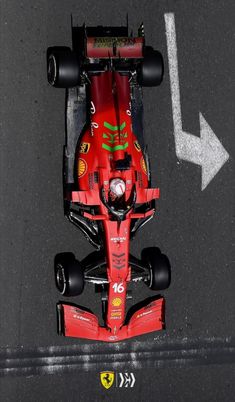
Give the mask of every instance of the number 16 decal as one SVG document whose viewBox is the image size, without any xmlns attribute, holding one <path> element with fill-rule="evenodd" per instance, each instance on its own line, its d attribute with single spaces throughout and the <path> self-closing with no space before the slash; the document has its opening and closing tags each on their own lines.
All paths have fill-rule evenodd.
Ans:
<svg viewBox="0 0 235 402">
<path fill-rule="evenodd" d="M 125 290 L 124 289 L 123 283 L 114 283 L 114 285 L 112 286 L 114 290 L 114 293 L 121 293 Z"/>
</svg>

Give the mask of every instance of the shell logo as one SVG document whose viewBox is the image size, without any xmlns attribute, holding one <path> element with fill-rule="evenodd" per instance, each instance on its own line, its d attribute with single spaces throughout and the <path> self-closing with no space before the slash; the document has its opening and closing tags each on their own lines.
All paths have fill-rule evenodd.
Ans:
<svg viewBox="0 0 235 402">
<path fill-rule="evenodd" d="M 81 158 L 79 158 L 78 161 L 78 177 L 80 178 L 86 173 L 87 169 L 87 164 L 85 160 Z"/>
<path fill-rule="evenodd" d="M 112 305 L 116 307 L 119 307 L 122 303 L 122 302 L 121 298 L 117 298 L 119 297 L 115 298 L 112 300 Z"/>
<path fill-rule="evenodd" d="M 143 157 L 142 157 L 140 161 L 141 167 L 143 171 L 147 176 L 148 172 L 147 174 L 147 168 L 146 163 Z"/>
</svg>

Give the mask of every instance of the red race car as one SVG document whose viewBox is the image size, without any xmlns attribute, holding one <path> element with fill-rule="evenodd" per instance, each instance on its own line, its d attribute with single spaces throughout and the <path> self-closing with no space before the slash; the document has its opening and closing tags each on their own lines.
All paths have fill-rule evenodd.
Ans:
<svg viewBox="0 0 235 402">
<path fill-rule="evenodd" d="M 66 104 L 66 143 L 64 149 L 64 206 L 65 214 L 72 223 L 82 230 L 88 240 L 95 246 L 96 250 L 79 262 L 72 253 L 60 253 L 55 258 L 55 276 L 57 288 L 63 296 L 76 296 L 82 293 L 86 282 L 94 283 L 96 290 L 101 293 L 104 326 L 99 325 L 98 318 L 90 311 L 82 307 L 63 302 L 57 303 L 59 333 L 67 336 L 112 342 L 118 341 L 164 328 L 164 299 L 159 295 L 146 300 L 126 314 L 125 310 L 126 300 L 131 295 L 127 289 L 129 281 L 144 281 L 149 288 L 155 291 L 166 289 L 170 284 L 171 273 L 169 259 L 156 247 L 150 247 L 143 250 L 140 259 L 130 254 L 130 241 L 141 227 L 154 216 L 155 208 L 155 200 L 159 198 L 159 188 L 151 188 L 149 161 L 143 138 L 143 116 L 142 87 L 158 86 L 163 79 L 163 60 L 161 54 L 145 44 L 143 24 L 135 37 L 128 35 L 128 27 L 72 27 L 73 50 L 65 47 L 49 47 L 47 52 L 48 81 L 52 86 L 67 89 Z"/>
</svg>

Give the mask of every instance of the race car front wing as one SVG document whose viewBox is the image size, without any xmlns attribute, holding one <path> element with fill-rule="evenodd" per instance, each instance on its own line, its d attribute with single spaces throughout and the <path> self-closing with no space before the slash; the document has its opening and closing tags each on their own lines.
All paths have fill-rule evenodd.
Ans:
<svg viewBox="0 0 235 402">
<path fill-rule="evenodd" d="M 115 333 L 111 333 L 107 327 L 103 327 L 99 325 L 98 318 L 91 312 L 86 311 L 83 307 L 62 303 L 57 304 L 58 322 L 59 327 L 58 330 L 59 334 L 70 337 L 80 338 L 84 338 L 101 341 L 111 342 L 119 341 L 147 333 L 164 329 L 164 297 L 158 297 L 133 313 L 127 324 L 123 325 L 122 328 Z"/>
</svg>

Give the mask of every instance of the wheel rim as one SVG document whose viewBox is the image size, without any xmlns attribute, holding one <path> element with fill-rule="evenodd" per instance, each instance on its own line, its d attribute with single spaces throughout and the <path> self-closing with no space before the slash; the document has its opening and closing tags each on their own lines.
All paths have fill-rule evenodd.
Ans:
<svg viewBox="0 0 235 402">
<path fill-rule="evenodd" d="M 152 268 L 150 264 L 150 270 L 149 268 L 150 275 L 149 284 L 148 285 L 150 289 L 152 287 L 153 277 Z"/>
<path fill-rule="evenodd" d="M 56 278 L 58 290 L 59 290 L 61 294 L 65 294 L 64 293 L 66 289 L 66 280 L 63 266 L 59 264 L 58 266 L 57 264 L 57 269 Z"/>
<path fill-rule="evenodd" d="M 50 56 L 48 60 L 48 82 L 52 85 L 54 85 L 56 80 L 56 69 L 57 71 L 56 64 L 56 60 L 54 56 L 55 55 L 50 55 Z"/>
</svg>

